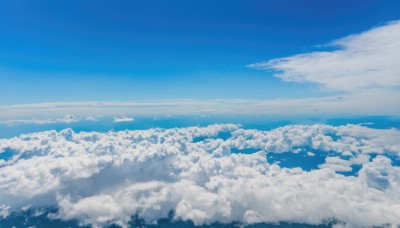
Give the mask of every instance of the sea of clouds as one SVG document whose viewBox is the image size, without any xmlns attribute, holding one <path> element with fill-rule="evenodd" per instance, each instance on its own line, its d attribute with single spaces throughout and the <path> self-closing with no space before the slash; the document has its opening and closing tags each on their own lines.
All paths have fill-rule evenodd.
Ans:
<svg viewBox="0 0 400 228">
<path fill-rule="evenodd" d="M 322 224 L 335 220 L 338 225 L 349 227 L 388 225 L 400 225 L 400 168 L 392 163 L 400 157 L 400 131 L 396 129 L 375 129 L 357 125 L 332 126 L 326 125 L 290 125 L 267 131 L 245 129 L 233 124 L 217 124 L 204 127 L 197 127 L 109 132 L 84 132 L 76 133 L 71 130 L 38 132 L 7 139 L 0 139 L 0 154 L 12 154 L 0 160 L 0 218 L 5 218 L 14 212 L 35 208 L 56 207 L 57 211 L 49 217 L 65 220 L 78 220 L 80 224 L 100 227 L 115 224 L 126 227 L 135 213 L 149 224 L 161 218 L 167 218 L 172 210 L 176 220 L 192 220 L 195 225 L 238 222 L 245 224 L 287 222 L 313 224 Z M 296 153 L 310 149 L 317 150 L 329 154 L 318 169 L 307 171 L 297 168 L 285 168 L 276 163 L 268 162 L 266 153 Z M 362 166 L 356 175 L 342 175 L 339 171 L 350 171 L 355 164 Z M 256 149 L 254 153 L 231 153 L 235 150 Z"/>
</svg>

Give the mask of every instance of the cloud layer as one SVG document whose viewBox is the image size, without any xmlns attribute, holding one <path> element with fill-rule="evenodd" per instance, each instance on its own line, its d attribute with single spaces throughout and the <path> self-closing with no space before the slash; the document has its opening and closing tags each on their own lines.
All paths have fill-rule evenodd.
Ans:
<svg viewBox="0 0 400 228">
<path fill-rule="evenodd" d="M 65 115 L 65 116 L 61 118 L 43 119 L 33 119 L 35 118 L 29 119 L 15 119 L 3 121 L 0 121 L 0 124 L 7 125 L 26 124 L 37 124 L 41 125 L 48 124 L 65 123 L 66 124 L 73 123 L 81 121 L 99 121 L 94 117 L 90 116 L 82 117 L 77 117 L 73 115 Z"/>
<path fill-rule="evenodd" d="M 76 102 L 54 103 L 44 103 L 21 105 L 0 106 L 0 124 L 34 123 L 51 122 L 62 119 L 64 115 L 85 116 L 115 116 L 126 115 L 135 116 L 162 115 L 260 115 L 285 116 L 302 115 L 315 116 L 328 115 L 332 116 L 341 115 L 357 115 L 361 116 L 370 115 L 381 115 L 400 116 L 400 108 L 397 104 L 400 99 L 400 93 L 392 90 L 380 90 L 372 89 L 370 90 L 337 96 L 322 97 L 316 98 L 305 98 L 289 99 L 291 98 L 257 100 L 235 99 L 187 100 L 162 100 L 135 102 Z M 58 118 L 36 119 L 37 117 L 44 118 L 48 116 L 58 116 Z M 27 117 L 32 117 L 27 120 Z"/>
<path fill-rule="evenodd" d="M 400 168 L 392 164 L 390 157 L 398 158 L 400 151 L 400 131 L 393 129 L 382 130 L 353 125 L 335 127 L 327 125 L 293 125 L 266 131 L 243 129 L 236 125 L 227 124 L 199 127 L 111 132 L 106 133 L 90 132 L 75 133 L 70 128 L 60 132 L 50 131 L 28 134 L 8 139 L 0 139 L 0 149 L 1 153 L 13 152 L 13 156 L 0 160 L 0 216 L 5 217 L 10 213 L 29 207 L 34 208 L 56 206 L 58 211 L 53 217 L 66 220 L 76 219 L 82 224 L 97 226 L 116 224 L 126 226 L 132 215 L 136 213 L 148 222 L 167 217 L 171 210 L 175 211 L 174 219 L 191 220 L 197 225 L 216 222 L 229 223 L 235 221 L 246 223 L 273 222 L 281 221 L 314 224 L 325 223 L 335 219 L 349 227 L 369 226 L 387 224 L 400 224 Z M 307 172 L 299 168 L 286 168 L 267 162 L 266 153 L 296 153 L 309 148 L 327 153 L 326 162 L 318 169 Z M 363 165 L 357 176 L 344 176 L 335 172 L 338 166 L 351 167 L 352 163 Z M 232 150 L 250 148 L 260 151 L 252 154 L 234 154 Z"/>
</svg>

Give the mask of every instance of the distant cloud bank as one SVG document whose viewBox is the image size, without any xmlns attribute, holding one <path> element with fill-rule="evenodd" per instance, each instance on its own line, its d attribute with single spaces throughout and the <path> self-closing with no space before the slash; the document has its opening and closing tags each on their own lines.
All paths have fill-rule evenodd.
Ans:
<svg viewBox="0 0 400 228">
<path fill-rule="evenodd" d="M 2 121 L 0 121 L 0 124 L 6 125 L 25 124 L 37 124 L 41 125 L 48 124 L 65 123 L 66 124 L 73 123 L 81 121 L 98 121 L 95 117 L 89 116 L 81 117 L 77 117 L 73 115 L 67 115 L 61 118 L 38 119 L 33 118 L 29 119 L 14 119 Z"/>
<path fill-rule="evenodd" d="M 400 159 L 400 131 L 395 129 L 374 129 L 357 125 L 334 126 L 324 125 L 290 125 L 268 131 L 245 129 L 233 124 L 198 127 L 111 132 L 106 133 L 92 132 L 75 133 L 70 129 L 32 133 L 9 139 L 0 139 L 0 174 L 0 217 L 7 217 L 11 212 L 50 206 L 58 207 L 58 212 L 52 216 L 65 220 L 76 219 L 83 225 L 103 226 L 111 224 L 126 226 L 132 215 L 136 214 L 148 222 L 167 217 L 170 211 L 174 211 L 174 219 L 191 220 L 197 225 L 216 222 L 227 223 L 238 221 L 248 224 L 281 221 L 312 224 L 322 224 L 334 219 L 341 225 L 348 227 L 362 227 L 379 226 L 385 224 L 400 225 L 400 168 L 392 164 L 392 158 Z M 268 161 L 266 154 L 297 153 L 301 150 L 309 156 L 316 156 L 310 149 L 326 153 L 325 162 L 316 169 L 307 171 L 297 168 L 285 168 Z M 354 165 L 362 166 L 357 175 L 344 176 L 335 172 L 352 170 Z M 259 152 L 249 154 L 234 154 L 233 150 L 252 149 Z M 13 156 L 3 157 L 11 152 Z M 228 136 L 222 137 L 221 132 Z"/>
<path fill-rule="evenodd" d="M 130 117 L 123 116 L 121 117 L 115 117 L 113 120 L 113 122 L 118 122 L 116 123 L 121 122 L 133 122 L 134 120 L 134 119 Z"/>
</svg>

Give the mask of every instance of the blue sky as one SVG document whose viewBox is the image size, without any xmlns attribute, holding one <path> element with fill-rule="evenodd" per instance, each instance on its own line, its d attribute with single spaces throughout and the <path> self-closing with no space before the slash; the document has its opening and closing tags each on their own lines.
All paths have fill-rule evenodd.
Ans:
<svg viewBox="0 0 400 228">
<path fill-rule="evenodd" d="M 260 98 L 316 95 L 308 85 L 282 83 L 268 73 L 246 68 L 247 64 L 304 52 L 343 36 L 363 31 L 372 27 L 399 17 L 400 3 L 396 1 L 282 1 L 34 1 L 3 1 L 0 11 L 1 29 L 0 43 L 1 91 L 1 103 L 5 104 L 56 101 L 153 99 L 176 98 Z"/>
<path fill-rule="evenodd" d="M 342 88 L 327 86 L 319 80 L 284 80 L 276 76 L 276 71 L 286 70 L 279 67 L 248 67 L 252 64 L 317 51 L 333 51 L 336 47 L 320 46 L 353 34 L 358 34 L 400 19 L 400 1 L 347 0 L 263 1 L 218 1 L 212 0 L 174 1 L 12 1 L 5 0 L 0 5 L 0 105 L 8 105 L 51 102 L 116 101 L 135 101 L 169 99 L 240 99 L 323 98 L 343 93 Z M 344 89 L 345 94 L 355 92 Z"/>
</svg>

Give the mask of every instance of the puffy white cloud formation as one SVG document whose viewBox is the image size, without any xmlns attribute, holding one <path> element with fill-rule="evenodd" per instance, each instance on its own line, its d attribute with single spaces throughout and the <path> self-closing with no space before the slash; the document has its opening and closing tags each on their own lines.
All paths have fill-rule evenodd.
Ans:
<svg viewBox="0 0 400 228">
<path fill-rule="evenodd" d="M 395 129 L 382 130 L 353 125 L 335 127 L 326 125 L 291 125 L 269 131 L 247 130 L 236 125 L 226 124 L 200 127 L 111 132 L 85 132 L 75 133 L 70 128 L 60 132 L 50 131 L 28 134 L 8 139 L 0 139 L 0 152 L 13 151 L 15 156 L 0 161 L 0 216 L 6 217 L 12 211 L 21 210 L 28 205 L 35 207 L 55 206 L 60 210 L 52 216 L 63 219 L 77 219 L 82 224 L 102 226 L 114 223 L 124 227 L 135 213 L 148 222 L 165 217 L 174 209 L 174 219 L 191 220 L 197 225 L 217 222 L 228 223 L 234 221 L 249 223 L 286 221 L 299 223 L 318 224 L 337 219 L 349 227 L 357 227 L 387 224 L 400 224 L 400 168 L 392 165 L 385 153 L 399 158 L 400 148 L 400 132 Z M 328 157 L 326 164 L 348 165 L 353 164 L 363 164 L 358 176 L 345 176 L 338 174 L 328 165 L 308 172 L 298 168 L 291 169 L 268 163 L 266 153 L 298 152 L 299 148 L 305 150 L 336 151 L 337 157 Z M 253 154 L 231 154 L 231 148 L 242 149 L 246 148 L 261 149 Z M 382 154 L 371 160 L 368 155 L 373 153 Z M 346 161 L 338 157 L 343 154 L 350 158 Z M 227 138 L 222 136 L 224 132 L 230 134 Z"/>
</svg>

